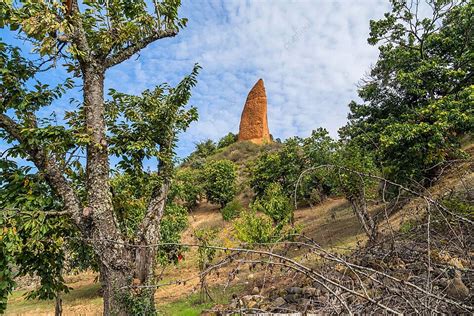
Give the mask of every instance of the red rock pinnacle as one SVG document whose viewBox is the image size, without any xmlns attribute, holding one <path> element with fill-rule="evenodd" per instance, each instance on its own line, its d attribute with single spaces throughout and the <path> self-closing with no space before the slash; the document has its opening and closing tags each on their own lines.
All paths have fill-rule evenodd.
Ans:
<svg viewBox="0 0 474 316">
<path fill-rule="evenodd" d="M 250 141 L 257 144 L 269 143 L 271 140 L 268 126 L 267 111 L 267 99 L 263 80 L 259 79 L 249 93 L 242 113 L 239 130 L 238 141 Z"/>
</svg>

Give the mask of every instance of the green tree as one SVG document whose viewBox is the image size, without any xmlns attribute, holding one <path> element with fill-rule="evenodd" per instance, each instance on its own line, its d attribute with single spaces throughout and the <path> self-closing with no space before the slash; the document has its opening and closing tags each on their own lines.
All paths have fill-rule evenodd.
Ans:
<svg viewBox="0 0 474 316">
<path fill-rule="evenodd" d="M 444 161 L 461 156 L 459 140 L 462 135 L 471 133 L 474 129 L 473 85 L 474 81 L 473 72 L 474 58 L 472 53 L 474 46 L 473 34 L 474 6 L 472 1 L 438 0 L 427 1 L 424 8 L 429 10 L 432 14 L 420 16 L 422 2 L 392 0 L 392 12 L 386 13 L 383 19 L 370 22 L 370 35 L 368 42 L 372 45 L 378 45 L 380 53 L 379 58 L 368 77 L 364 79 L 358 93 L 364 103 L 351 102 L 350 107 L 349 124 L 340 131 L 341 136 L 354 142 L 365 149 L 374 152 L 377 163 L 381 166 L 384 176 L 401 183 L 408 184 L 414 180 L 418 182 L 435 177 Z"/>
<path fill-rule="evenodd" d="M 340 144 L 338 149 L 334 156 L 333 160 L 334 164 L 329 167 L 327 175 L 329 180 L 333 182 L 332 187 L 338 194 L 343 194 L 350 203 L 354 212 L 368 237 L 371 242 L 375 241 L 377 234 L 377 226 L 375 221 L 369 213 L 367 200 L 370 198 L 375 198 L 377 194 L 378 182 L 368 175 L 377 175 L 378 172 L 371 155 L 363 152 L 359 147 L 345 144 Z"/>
<path fill-rule="evenodd" d="M 177 203 L 182 203 L 186 207 L 188 211 L 193 211 L 197 206 L 202 196 L 204 196 L 204 186 L 203 181 L 202 170 L 192 168 L 182 167 L 177 170 L 170 189 L 170 200 L 176 200 Z"/>
<path fill-rule="evenodd" d="M 212 140 L 208 139 L 207 140 L 200 142 L 195 145 L 195 150 L 194 152 L 197 157 L 202 158 L 206 158 L 216 152 L 216 145 Z"/>
<path fill-rule="evenodd" d="M 278 150 L 274 152 L 262 152 L 250 167 L 250 185 L 257 197 L 262 197 L 265 193 L 266 188 L 273 183 L 279 183 L 286 195 L 291 196 L 294 191 L 295 185 L 301 173 L 305 168 L 303 151 L 301 145 L 302 139 L 297 137 L 286 140 L 283 146 Z"/>
<path fill-rule="evenodd" d="M 244 208 L 240 201 L 238 199 L 234 198 L 234 199 L 226 204 L 224 208 L 221 209 L 221 214 L 223 218 L 225 221 L 229 221 L 237 217 L 243 212 Z"/>
<path fill-rule="evenodd" d="M 237 140 L 237 135 L 230 132 L 229 133 L 220 139 L 217 144 L 217 149 L 225 148 L 226 147 L 236 142 Z"/>
<path fill-rule="evenodd" d="M 68 288 L 63 279 L 62 272 L 66 258 L 66 244 L 70 241 L 66 238 L 74 236 L 74 232 L 69 228 L 73 225 L 69 219 L 61 216 L 61 204 L 57 202 L 56 197 L 49 187 L 38 174 L 31 174 L 31 167 L 24 166 L 20 167 L 14 162 L 3 159 L 0 162 L 0 207 L 2 214 L 0 218 L 0 251 L 1 255 L 0 264 L 0 311 L 5 310 L 8 294 L 15 286 L 14 277 L 23 276 L 34 272 L 39 277 L 41 286 L 27 294 L 27 298 L 54 299 L 62 292 L 67 292 Z M 18 271 L 15 275 L 11 267 L 17 267 Z M 15 193 L 15 199 L 10 198 Z"/>
<path fill-rule="evenodd" d="M 205 163 L 207 157 L 211 156 L 216 152 L 217 148 L 215 143 L 211 139 L 207 139 L 207 140 L 199 142 L 195 144 L 195 149 L 189 156 L 185 158 L 183 165 L 187 166 L 189 165 L 192 167 L 197 169 L 202 168 Z"/>
<path fill-rule="evenodd" d="M 281 148 L 273 152 L 262 152 L 250 167 L 250 185 L 254 191 L 257 198 L 264 196 L 266 188 L 275 183 L 280 184 L 285 195 L 289 197 L 294 197 L 296 183 L 300 180 L 296 193 L 297 202 L 303 204 L 311 204 L 320 202 L 326 195 L 330 194 L 331 190 L 330 184 L 323 175 L 323 170 L 318 170 L 318 172 L 305 173 L 305 170 L 312 166 L 330 163 L 335 150 L 336 144 L 331 138 L 325 129 L 320 128 L 312 132 L 312 135 L 306 138 L 302 138 L 296 137 L 286 140 Z M 303 176 L 301 180 L 299 176 Z"/>
<path fill-rule="evenodd" d="M 157 181 L 159 181 L 159 175 L 155 172 L 145 172 L 139 177 L 135 177 L 131 176 L 127 173 L 117 173 L 111 179 L 112 193 L 115 213 L 122 233 L 127 236 L 130 240 L 134 240 L 146 213 L 147 201 Z M 172 193 L 173 189 L 170 188 L 160 225 L 160 241 L 167 245 L 159 246 L 157 254 L 159 260 L 161 264 L 167 264 L 176 262 L 183 249 L 179 246 L 169 244 L 171 243 L 179 243 L 182 231 L 187 227 L 187 219 L 188 211 L 185 207 L 178 204 L 179 200 L 176 195 Z"/>
<path fill-rule="evenodd" d="M 236 185 L 237 175 L 237 167 L 231 160 L 220 160 L 208 162 L 204 168 L 203 175 L 205 183 L 205 192 L 209 202 L 219 204 L 222 208 L 235 197 L 237 189 Z"/>
<path fill-rule="evenodd" d="M 188 210 L 183 206 L 178 205 L 174 203 L 168 203 L 165 208 L 160 228 L 161 242 L 165 244 L 158 248 L 158 258 L 162 264 L 177 263 L 182 258 L 185 247 L 176 244 L 180 243 L 182 233 L 188 225 Z"/>
<path fill-rule="evenodd" d="M 243 242 L 251 244 L 254 243 L 267 243 L 273 241 L 278 238 L 279 234 L 279 230 L 273 226 L 273 222 L 271 218 L 264 214 L 259 214 L 254 210 L 250 210 L 248 211 L 244 211 L 238 219 L 234 221 L 233 225 L 237 239 Z"/>
<path fill-rule="evenodd" d="M 11 144 L 9 155 L 28 158 L 61 202 L 61 212 L 68 216 L 92 248 L 97 257 L 104 289 L 104 314 L 130 315 L 139 303 L 147 314 L 154 314 L 153 287 L 133 289 L 132 280 L 137 278 L 142 285 L 153 284 L 156 249 L 152 247 L 129 247 L 157 244 L 160 240 L 160 223 L 163 213 L 170 180 L 177 133 L 185 129 L 196 116 L 196 111 L 184 108 L 190 96 L 190 88 L 196 84 L 197 68 L 175 87 L 160 86 L 139 96 L 129 96 L 112 91 L 110 104 L 104 103 L 104 82 L 106 71 L 126 60 L 156 40 L 177 35 L 179 29 L 185 26 L 187 20 L 178 17 L 179 0 L 167 0 L 150 2 L 117 0 L 105 1 L 85 1 L 79 5 L 77 0 L 65 1 L 2 1 L 0 23 L 20 32 L 33 45 L 34 49 L 44 59 L 38 64 L 23 59 L 19 50 L 0 44 L 1 79 L 0 120 L 1 136 Z M 120 159 L 119 170 L 139 176 L 143 173 L 141 159 L 156 158 L 160 177 L 147 200 L 145 213 L 133 240 L 129 239 L 116 221 L 110 178 L 109 152 Z M 65 64 L 69 72 L 80 79 L 83 95 L 81 104 L 69 112 L 66 118 L 68 125 L 57 125 L 38 116 L 38 111 L 60 96 L 62 88 L 72 86 L 68 80 L 65 86 L 52 88 L 36 80 L 35 73 L 40 70 L 45 71 L 59 64 Z M 77 152 L 85 154 L 85 167 L 77 156 Z M 19 195 L 12 194 L 8 197 L 15 200 Z"/>
<path fill-rule="evenodd" d="M 334 155 L 337 149 L 337 142 L 331 138 L 326 130 L 322 128 L 318 128 L 317 130 L 313 130 L 312 134 L 308 137 L 302 140 L 302 147 L 304 158 L 304 168 L 308 169 L 314 166 L 320 166 L 335 163 L 334 159 Z M 327 196 L 331 194 L 333 190 L 332 183 L 328 179 L 328 174 L 330 171 L 326 168 L 319 168 L 311 172 L 305 173 L 301 176 L 297 193 L 311 204 L 320 202 Z"/>
</svg>

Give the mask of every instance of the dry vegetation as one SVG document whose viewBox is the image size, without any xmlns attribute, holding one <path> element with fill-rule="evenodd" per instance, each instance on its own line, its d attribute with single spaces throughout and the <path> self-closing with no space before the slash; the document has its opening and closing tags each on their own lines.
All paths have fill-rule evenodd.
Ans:
<svg viewBox="0 0 474 316">
<path fill-rule="evenodd" d="M 296 223 L 303 225 L 303 231 L 314 238 L 325 241 L 327 246 L 353 246 L 357 240 L 363 240 L 363 233 L 344 199 L 327 200 L 327 201 L 318 207 L 301 209 L 296 212 Z M 199 271 L 197 263 L 197 250 L 193 248 L 185 254 L 185 259 L 176 266 L 167 267 L 163 273 L 161 283 L 168 283 L 178 280 L 191 279 L 185 284 L 176 284 L 160 287 L 156 294 L 156 301 L 159 306 L 166 305 L 184 299 L 190 294 L 199 292 Z M 102 304 L 99 292 L 99 286 L 96 282 L 97 275 L 90 273 L 83 273 L 67 277 L 69 285 L 74 289 L 70 293 L 64 296 L 64 314 L 100 315 L 102 311 Z M 189 228 L 183 235 L 182 242 L 187 243 L 194 243 L 193 232 L 198 229 L 209 228 L 218 228 L 220 232 L 217 244 L 236 245 L 229 237 L 231 229 L 231 225 L 223 220 L 217 208 L 204 202 L 198 209 L 189 216 Z M 22 288 L 16 292 L 10 299 L 6 315 L 46 315 L 54 313 L 54 302 L 25 301 L 22 296 L 26 289 Z M 258 282 L 255 274 L 247 281 L 248 276 L 242 275 L 232 283 L 227 291 L 231 294 L 234 287 L 240 290 L 253 288 Z M 227 279 L 224 269 L 220 278 L 215 275 L 208 279 L 209 287 L 214 288 Z"/>
<path fill-rule="evenodd" d="M 468 287 L 472 286 L 472 235 L 468 225 L 442 214 L 434 205 L 430 205 L 424 197 L 410 198 L 404 195 L 407 200 L 401 209 L 394 211 L 381 204 L 371 206 L 371 213 L 379 217 L 380 243 L 368 247 L 364 246 L 367 238 L 345 199 L 328 199 L 315 207 L 298 209 L 295 213 L 295 224 L 301 227 L 301 235 L 292 242 L 259 247 L 254 250 L 285 256 L 289 262 L 257 253 L 221 251 L 209 267 L 205 279 L 200 277 L 197 248 L 191 246 L 177 266 L 168 266 L 159 272 L 161 279 L 155 296 L 158 307 L 164 314 L 172 315 L 182 311 L 187 315 L 198 315 L 203 309 L 224 310 L 230 308 L 248 310 L 245 294 L 264 297 L 255 310 L 272 309 L 272 300 L 284 295 L 292 287 L 317 288 L 320 298 L 313 298 L 311 308 L 318 312 L 344 311 L 344 304 L 338 304 L 338 296 L 351 305 L 349 309 L 354 312 L 370 311 L 379 312 L 390 310 L 390 303 L 401 310 L 409 310 L 417 300 L 421 310 L 465 312 L 472 295 L 472 287 L 469 295 L 453 302 L 449 292 L 454 269 Z M 64 314 L 99 315 L 102 311 L 102 301 L 96 275 L 90 272 L 66 277 L 73 290 L 64 297 Z M 195 244 L 194 233 L 198 230 L 215 228 L 219 231 L 213 246 L 233 248 L 239 247 L 239 243 L 232 237 L 232 224 L 223 221 L 217 206 L 202 202 L 196 210 L 189 215 L 189 226 L 182 238 L 183 244 Z M 448 167 L 438 182 L 422 194 L 436 200 L 455 194 L 470 194 L 474 181 L 474 170 L 472 160 Z M 24 288 L 12 294 L 6 315 L 45 315 L 54 313 L 54 302 L 25 301 L 22 297 Z M 333 294 L 329 296 L 318 284 L 312 269 L 350 290 L 342 290 L 336 286 L 332 288 Z M 309 269 L 305 272 L 298 271 L 293 263 Z M 371 302 L 368 297 L 383 297 L 377 303 Z M 231 150 L 220 154 L 228 158 L 234 155 Z M 230 306 L 231 296 L 237 297 Z M 472 156 L 473 146 L 467 150 Z M 413 286 L 419 287 L 421 291 L 413 290 Z M 427 217 L 428 205 L 431 217 Z M 427 240 L 428 224 L 430 234 Z M 433 293 L 430 298 L 425 293 Z M 208 289 L 208 296 L 203 289 Z M 236 301 L 243 305 L 236 306 Z"/>
</svg>

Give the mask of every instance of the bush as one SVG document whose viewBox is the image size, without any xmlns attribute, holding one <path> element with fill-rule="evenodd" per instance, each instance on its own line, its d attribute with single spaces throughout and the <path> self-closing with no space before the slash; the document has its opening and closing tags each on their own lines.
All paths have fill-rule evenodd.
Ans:
<svg viewBox="0 0 474 316">
<path fill-rule="evenodd" d="M 236 236 L 240 241 L 251 244 L 256 243 L 264 243 L 271 242 L 275 235 L 275 229 L 273 226 L 272 219 L 266 215 L 262 214 L 258 214 L 253 210 L 242 212 L 241 217 L 234 222 L 234 228 L 236 232 Z"/>
<path fill-rule="evenodd" d="M 443 200 L 443 204 L 454 214 L 473 220 L 474 218 L 474 209 L 472 205 L 472 201 L 467 200 L 470 197 L 463 198 L 452 196 Z"/>
<path fill-rule="evenodd" d="M 226 205 L 221 211 L 222 216 L 225 221 L 229 221 L 239 216 L 241 212 L 242 212 L 244 208 L 238 200 L 235 199 L 230 202 L 226 204 Z"/>
<path fill-rule="evenodd" d="M 301 145 L 302 140 L 297 137 L 286 140 L 283 146 L 276 152 L 264 152 L 256 159 L 251 167 L 251 173 L 250 184 L 257 197 L 262 197 L 266 189 L 271 183 L 278 182 L 286 194 L 290 195 L 298 178 L 305 167 L 304 157 Z"/>
<path fill-rule="evenodd" d="M 272 219 L 275 224 L 277 224 L 283 221 L 287 221 L 293 218 L 293 212 L 294 208 L 290 200 L 284 193 L 282 188 L 280 184 L 276 183 L 271 183 L 266 189 L 262 197 L 257 197 L 251 207 L 257 211 L 260 211 L 267 215 Z"/>
<path fill-rule="evenodd" d="M 220 160 L 225 159 L 230 160 L 237 163 L 245 163 L 249 159 L 256 157 L 260 152 L 265 150 L 266 147 L 269 147 L 269 145 L 263 146 L 258 145 L 248 141 L 241 142 L 236 142 L 220 150 L 212 156 L 213 160 Z"/>
<path fill-rule="evenodd" d="M 222 208 L 234 198 L 237 189 L 236 187 L 237 169 L 234 163 L 228 160 L 211 161 L 205 166 L 203 175 L 205 183 L 204 186 L 206 196 L 209 202 L 219 204 Z"/>
<path fill-rule="evenodd" d="M 199 267 L 201 271 L 207 268 L 212 261 L 215 257 L 217 253 L 217 249 L 208 247 L 211 246 L 216 246 L 215 242 L 217 238 L 218 231 L 215 227 L 211 229 L 202 229 L 195 231 L 195 236 L 199 243 L 203 247 L 199 247 L 198 250 L 199 257 L 198 259 L 199 263 Z"/>
<path fill-rule="evenodd" d="M 188 213 L 186 207 L 171 203 L 173 204 L 166 205 L 160 227 L 161 241 L 163 243 L 179 243 L 181 238 L 181 234 L 188 225 Z M 184 250 L 183 246 L 171 245 L 167 245 L 163 246 L 160 246 L 158 250 L 158 258 L 163 263 L 177 262 L 181 254 Z"/>
<path fill-rule="evenodd" d="M 288 139 L 276 152 L 263 152 L 254 162 L 250 169 L 251 174 L 250 181 L 250 185 L 255 193 L 256 197 L 262 197 L 265 193 L 266 188 L 273 183 L 279 183 L 283 192 L 289 197 L 293 196 L 296 184 L 299 179 L 301 180 L 299 184 L 296 197 L 298 202 L 304 204 L 309 204 L 318 203 L 322 198 L 330 193 L 331 189 L 327 182 L 321 174 L 321 171 L 307 173 L 300 179 L 301 174 L 310 167 L 316 166 L 329 163 L 334 150 L 334 142 L 323 128 L 312 132 L 310 137 L 304 139 L 296 137 Z M 320 192 L 313 192 L 316 190 Z"/>
<path fill-rule="evenodd" d="M 242 212 L 240 218 L 234 221 L 233 226 L 236 238 L 241 241 L 248 244 L 267 243 L 277 241 L 288 240 L 292 239 L 293 235 L 300 231 L 299 227 L 290 226 L 288 221 L 282 221 L 275 226 L 272 219 L 267 214 L 258 213 L 253 209 Z"/>
<path fill-rule="evenodd" d="M 378 181 L 373 178 L 362 176 L 356 172 L 360 172 L 366 174 L 375 175 L 379 172 L 375 164 L 373 157 L 370 152 L 365 152 L 360 148 L 351 144 L 347 145 L 341 143 L 336 153 L 334 159 L 337 165 L 347 168 L 349 170 L 334 170 L 327 174 L 328 180 L 332 185 L 333 191 L 337 194 L 343 194 L 350 201 L 356 199 L 375 199 L 377 195 Z"/>
<path fill-rule="evenodd" d="M 208 139 L 195 144 L 195 149 L 189 156 L 184 159 L 183 164 L 183 165 L 188 166 L 193 165 L 202 161 L 206 158 L 216 153 L 217 148 L 215 143 L 212 140 Z"/>
</svg>

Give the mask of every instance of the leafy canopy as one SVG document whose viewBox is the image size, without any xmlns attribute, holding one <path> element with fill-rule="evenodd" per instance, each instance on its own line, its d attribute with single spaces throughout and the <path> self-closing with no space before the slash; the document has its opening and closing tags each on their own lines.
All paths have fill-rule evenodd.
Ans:
<svg viewBox="0 0 474 316">
<path fill-rule="evenodd" d="M 2 2 L 0 8 L 2 15 L 0 25 L 9 25 L 11 30 L 18 30 L 25 34 L 32 43 L 36 52 L 43 56 L 47 55 L 56 58 L 65 58 L 69 60 L 67 65 L 70 71 L 79 71 L 79 65 L 76 61 L 90 61 L 94 58 L 101 58 L 106 61 L 104 66 L 108 68 L 117 64 L 128 58 L 151 42 L 164 37 L 175 36 L 181 28 L 186 27 L 187 19 L 178 17 L 178 11 L 181 1 L 177 0 L 154 1 L 152 6 L 145 0 L 130 1 L 126 0 L 90 0 L 81 2 L 82 12 L 78 10 L 78 5 L 76 1 L 43 1 L 29 0 L 19 1 L 7 0 Z"/>
<path fill-rule="evenodd" d="M 208 201 L 218 204 L 223 207 L 234 198 L 237 190 L 237 167 L 231 160 L 219 160 L 217 161 L 212 161 L 207 163 L 203 171 L 203 177 L 205 180 L 205 190 Z"/>
<path fill-rule="evenodd" d="M 440 164 L 447 160 L 460 157 L 459 140 L 461 135 L 472 133 L 474 127 L 473 88 L 474 42 L 473 38 L 474 8 L 472 1 L 441 0 L 428 0 L 425 8 L 432 12 L 431 17 L 421 17 L 418 13 L 422 2 L 392 0 L 392 10 L 381 20 L 371 21 L 369 43 L 379 46 L 380 56 L 368 77 L 363 80 L 358 93 L 364 103 L 351 102 L 350 107 L 349 124 L 341 130 L 341 136 L 354 142 L 366 149 L 375 152 L 375 157 L 385 176 L 401 183 L 409 183 L 413 180 L 418 181 L 435 177 Z"/>
</svg>

